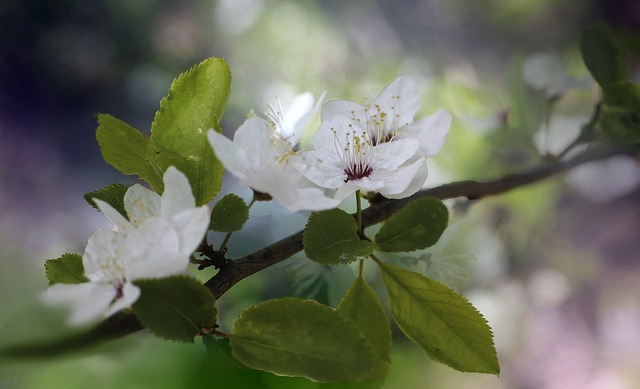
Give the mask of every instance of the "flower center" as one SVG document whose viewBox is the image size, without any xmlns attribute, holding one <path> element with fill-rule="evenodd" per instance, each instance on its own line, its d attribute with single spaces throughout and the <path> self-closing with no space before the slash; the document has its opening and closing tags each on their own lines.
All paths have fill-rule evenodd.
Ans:
<svg viewBox="0 0 640 389">
<path fill-rule="evenodd" d="M 118 300 L 122 298 L 124 295 L 124 290 L 123 292 L 124 286 L 124 282 L 125 284 L 126 280 L 122 280 L 122 281 L 117 283 L 114 285 L 116 292 L 114 299 L 114 300 Z"/>
<path fill-rule="evenodd" d="M 366 130 L 370 138 L 372 145 L 376 145 L 389 142 L 393 140 L 397 134 L 397 130 L 408 123 L 398 123 L 400 116 L 398 112 L 398 107 L 400 103 L 400 96 L 392 96 L 394 103 L 390 108 L 390 112 L 383 111 L 381 106 L 377 104 L 373 106 L 364 109 L 364 124 L 361 118 L 357 116 L 355 112 L 351 110 L 352 119 Z"/>
<path fill-rule="evenodd" d="M 344 167 L 343 171 L 346 176 L 345 182 L 358 180 L 367 177 L 373 172 L 372 161 L 372 144 L 366 131 L 362 131 L 359 135 L 356 131 L 353 126 L 349 123 L 349 131 L 346 132 L 344 140 L 339 139 L 335 130 L 332 128 L 334 135 L 334 144 L 337 152 Z"/>
</svg>

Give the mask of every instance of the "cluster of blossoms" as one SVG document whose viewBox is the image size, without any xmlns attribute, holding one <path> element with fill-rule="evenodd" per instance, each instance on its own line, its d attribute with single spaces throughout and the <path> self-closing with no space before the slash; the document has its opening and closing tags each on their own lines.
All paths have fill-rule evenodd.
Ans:
<svg viewBox="0 0 640 389">
<path fill-rule="evenodd" d="M 444 108 L 429 117 L 413 121 L 420 104 L 415 80 L 402 75 L 390 84 L 367 106 L 344 100 L 326 102 L 320 109 L 324 94 L 317 102 L 309 92 L 298 96 L 286 113 L 278 103 L 267 115 L 268 119 L 252 116 L 236 130 L 233 141 L 212 130 L 207 135 L 217 157 L 227 169 L 255 191 L 271 197 L 290 210 L 323 210 L 337 207 L 345 198 L 360 190 L 379 193 L 388 198 L 405 198 L 422 188 L 427 177 L 426 159 L 440 151 L 448 134 L 451 118 Z M 82 260 L 87 282 L 76 284 L 53 284 L 43 298 L 50 303 L 70 306 L 71 312 L 70 323 L 79 324 L 110 315 L 135 303 L 142 292 L 133 282 L 140 279 L 158 278 L 187 273 L 190 258 L 205 236 L 209 225 L 210 211 L 208 206 L 197 207 L 187 177 L 173 166 L 164 173 L 164 193 L 160 195 L 140 185 L 129 187 L 124 198 L 125 216 L 104 201 L 94 199 L 97 206 L 114 225 L 114 231 L 97 230 L 89 239 Z M 313 149 L 305 150 L 300 145 L 303 129 L 321 109 L 321 123 L 312 141 Z"/>
<path fill-rule="evenodd" d="M 107 317 L 118 311 L 131 305 L 139 298 L 140 289 L 132 283 L 140 279 L 165 277 L 178 274 L 186 274 L 191 255 L 200 244 L 208 228 L 210 213 L 208 206 L 197 207 L 187 177 L 174 167 L 169 167 L 163 177 L 165 189 L 162 196 L 138 184 L 129 188 L 123 198 L 127 219 L 110 205 L 98 199 L 93 199 L 100 210 L 114 225 L 114 231 L 98 230 L 90 237 L 82 259 L 84 269 L 88 282 L 77 284 L 55 284 L 49 287 L 43 299 L 51 304 L 68 305 L 71 309 L 70 324 L 81 324 L 100 317 Z"/>
<path fill-rule="evenodd" d="M 405 198 L 417 192 L 424 184 L 428 175 L 426 159 L 436 154 L 444 144 L 451 124 L 451 116 L 444 108 L 429 116 L 414 122 L 414 117 L 419 108 L 419 96 L 415 81 L 407 76 L 400 76 L 392 82 L 366 107 L 350 100 L 329 101 L 321 107 L 321 123 L 312 140 L 313 150 L 302 150 L 299 143 L 303 129 L 320 108 L 321 99 L 315 104 L 312 96 L 306 93 L 297 97 L 291 109 L 283 114 L 281 109 L 272 109 L 268 120 L 257 117 L 250 118 L 239 127 L 232 141 L 214 131 L 208 131 L 209 140 L 218 158 L 228 170 L 238 177 L 241 182 L 258 192 L 266 193 L 291 211 L 304 210 L 321 210 L 335 208 L 343 200 L 358 190 L 377 192 L 388 198 Z"/>
</svg>

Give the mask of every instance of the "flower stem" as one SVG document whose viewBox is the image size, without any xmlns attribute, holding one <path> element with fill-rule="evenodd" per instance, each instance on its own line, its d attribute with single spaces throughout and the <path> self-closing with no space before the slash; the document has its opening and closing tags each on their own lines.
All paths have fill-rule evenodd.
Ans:
<svg viewBox="0 0 640 389">
<path fill-rule="evenodd" d="M 356 218 L 358 229 L 358 234 L 361 239 L 365 238 L 363 231 L 362 220 L 361 191 L 357 189 L 356 194 Z M 363 273 L 364 261 L 362 258 L 359 262 L 359 276 L 362 276 Z"/>
<path fill-rule="evenodd" d="M 224 252 L 225 249 L 233 233 L 233 231 L 232 231 L 228 233 L 227 234 L 224 239 L 220 246 L 219 251 Z M 255 202 L 256 200 L 255 196 L 254 196 L 251 201 L 248 205 L 248 209 L 250 209 Z"/>
<path fill-rule="evenodd" d="M 358 229 L 358 234 L 361 238 L 363 237 L 362 216 L 361 195 L 361 191 L 357 189 L 356 194 L 356 218 Z"/>
</svg>

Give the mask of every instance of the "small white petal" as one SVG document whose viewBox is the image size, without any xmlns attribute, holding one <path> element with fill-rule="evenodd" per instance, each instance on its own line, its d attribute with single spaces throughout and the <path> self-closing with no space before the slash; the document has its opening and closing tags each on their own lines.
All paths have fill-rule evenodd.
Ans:
<svg viewBox="0 0 640 389">
<path fill-rule="evenodd" d="M 128 189 L 124 197 L 124 205 L 130 221 L 134 226 L 138 226 L 148 218 L 160 215 L 161 196 L 156 193 L 138 184 L 136 184 Z"/>
<path fill-rule="evenodd" d="M 319 97 L 314 106 L 313 94 L 307 92 L 297 96 L 294 100 L 290 109 L 284 114 L 285 121 L 292 123 L 294 129 L 293 136 L 289 140 L 292 145 L 296 145 L 302 137 L 304 129 L 318 112 L 326 94 L 325 90 Z"/>
<path fill-rule="evenodd" d="M 164 174 L 164 191 L 161 197 L 160 215 L 165 218 L 168 219 L 177 214 L 188 209 L 193 209 L 195 206 L 195 201 L 190 184 L 187 177 L 181 172 L 171 165 Z"/>
<path fill-rule="evenodd" d="M 407 163 L 396 170 L 394 174 L 390 175 L 385 182 L 386 184 L 384 189 L 379 191 L 382 195 L 390 199 L 400 199 L 408 197 L 412 195 L 422 188 L 427 178 L 428 174 L 427 166 L 424 157 L 421 157 L 411 163 Z"/>
<path fill-rule="evenodd" d="M 366 125 L 362 121 L 366 120 L 366 110 L 367 108 L 359 104 L 349 100 L 335 100 L 327 102 L 322 106 L 321 115 L 322 122 L 344 119 L 357 122 L 361 126 Z M 360 119 L 359 123 L 357 119 Z"/>
<path fill-rule="evenodd" d="M 114 225 L 116 230 L 122 232 L 132 227 L 131 223 L 121 214 L 114 208 L 109 204 L 97 198 L 92 198 L 98 207 L 105 217 L 111 221 Z"/>
<path fill-rule="evenodd" d="M 451 124 L 451 114 L 445 109 L 439 109 L 436 113 L 412 123 L 398 132 L 397 139 L 415 138 L 419 141 L 421 149 L 426 157 L 431 157 L 437 154 L 444 145 L 448 135 Z"/>
<path fill-rule="evenodd" d="M 82 260 L 85 274 L 91 281 L 102 282 L 107 282 L 112 279 L 111 274 L 114 263 L 115 264 L 121 263 L 123 242 L 126 235 L 112 231 L 98 230 L 89 238 Z M 129 231 L 134 231 L 134 228 Z"/>
</svg>

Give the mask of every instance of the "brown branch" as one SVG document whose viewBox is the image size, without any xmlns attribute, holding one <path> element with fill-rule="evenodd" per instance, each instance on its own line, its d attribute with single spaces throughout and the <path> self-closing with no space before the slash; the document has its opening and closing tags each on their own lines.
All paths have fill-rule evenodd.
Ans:
<svg viewBox="0 0 640 389">
<path fill-rule="evenodd" d="M 632 150 L 610 147 L 602 147 L 589 150 L 569 160 L 551 162 L 490 181 L 461 181 L 423 190 L 410 197 L 399 200 L 389 200 L 375 204 L 363 211 L 362 219 L 364 228 L 384 221 L 409 202 L 421 197 L 432 196 L 442 200 L 460 197 L 465 197 L 471 200 L 477 200 L 488 196 L 497 195 L 525 185 L 531 184 L 585 163 L 623 154 L 632 154 Z M 243 279 L 283 260 L 302 250 L 302 230 L 269 246 L 239 259 L 230 262 L 214 276 L 205 283 L 217 299 L 230 288 Z"/>
<path fill-rule="evenodd" d="M 531 184 L 585 163 L 623 154 L 634 155 L 634 151 L 621 148 L 601 147 L 592 149 L 569 160 L 551 162 L 490 181 L 460 181 L 421 191 L 408 198 L 400 200 L 387 200 L 376 203 L 364 210 L 362 216 L 363 226 L 367 227 L 384 221 L 409 202 L 421 197 L 432 196 L 443 200 L 462 197 L 474 200 L 503 193 L 519 187 Z M 237 260 L 228 261 L 205 285 L 217 299 L 238 282 L 260 271 L 284 260 L 302 250 L 302 230 L 273 244 Z M 55 341 L 48 344 L 24 345 L 0 350 L 0 356 L 21 357 L 46 357 L 59 354 L 69 350 L 124 336 L 145 328 L 132 313 L 119 313 L 81 335 Z"/>
</svg>

